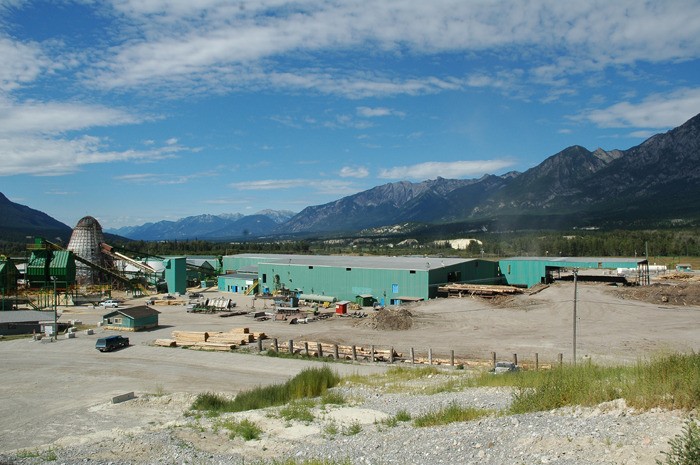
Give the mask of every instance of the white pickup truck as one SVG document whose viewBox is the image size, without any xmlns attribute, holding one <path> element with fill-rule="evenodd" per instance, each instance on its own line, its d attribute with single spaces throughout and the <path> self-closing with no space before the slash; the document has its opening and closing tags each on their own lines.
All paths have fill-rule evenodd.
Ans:
<svg viewBox="0 0 700 465">
<path fill-rule="evenodd" d="M 100 306 L 107 308 L 117 308 L 119 305 L 118 301 L 109 299 L 111 300 L 106 300 L 99 303 Z"/>
</svg>

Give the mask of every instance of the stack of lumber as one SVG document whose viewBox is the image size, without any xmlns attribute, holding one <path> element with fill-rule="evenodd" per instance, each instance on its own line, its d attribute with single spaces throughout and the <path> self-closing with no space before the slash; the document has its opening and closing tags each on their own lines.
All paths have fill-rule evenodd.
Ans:
<svg viewBox="0 0 700 465">
<path fill-rule="evenodd" d="M 478 296 L 485 297 L 493 297 L 503 295 L 509 295 L 522 293 L 523 289 L 513 286 L 491 285 L 463 284 L 457 283 L 450 284 L 438 287 L 438 293 L 447 294 L 448 297 Z"/>
<path fill-rule="evenodd" d="M 234 328 L 226 332 L 214 332 L 176 331 L 172 331 L 172 339 L 160 339 L 156 341 L 156 345 L 173 347 L 174 346 L 181 346 L 199 350 L 209 350 L 228 351 L 234 349 L 240 345 L 245 345 L 268 337 L 262 332 L 257 333 L 250 332 L 249 328 Z"/>
</svg>

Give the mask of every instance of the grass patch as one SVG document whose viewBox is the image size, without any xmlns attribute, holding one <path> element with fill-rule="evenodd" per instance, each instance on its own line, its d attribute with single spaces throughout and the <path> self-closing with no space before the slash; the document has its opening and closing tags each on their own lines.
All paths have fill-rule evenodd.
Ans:
<svg viewBox="0 0 700 465">
<path fill-rule="evenodd" d="M 315 419 L 312 409 L 314 407 L 314 403 L 307 400 L 303 400 L 290 403 L 280 409 L 279 416 L 287 421 L 297 421 L 309 424 Z"/>
<path fill-rule="evenodd" d="M 38 458 L 44 461 L 56 461 L 58 457 L 56 453 L 53 449 L 50 449 L 42 451 L 38 449 L 34 449 L 32 450 L 20 450 L 16 455 L 17 458 Z"/>
<path fill-rule="evenodd" d="M 334 405 L 343 405 L 347 403 L 345 397 L 340 393 L 332 391 L 326 391 L 321 397 L 320 401 L 322 405 L 327 405 L 331 404 Z"/>
<path fill-rule="evenodd" d="M 412 418 L 409 412 L 405 410 L 400 410 L 393 416 L 388 418 L 381 421 L 381 425 L 382 424 L 389 427 L 396 427 L 399 422 L 410 422 Z"/>
<path fill-rule="evenodd" d="M 231 420 L 227 420 L 220 423 L 220 426 L 228 430 L 229 430 L 229 438 L 233 439 L 237 437 L 241 437 L 246 441 L 258 439 L 262 433 L 262 429 L 256 424 L 247 419 L 240 420 L 242 421 Z"/>
<path fill-rule="evenodd" d="M 291 401 L 301 399 L 321 396 L 330 388 L 338 384 L 340 380 L 339 376 L 327 366 L 322 368 L 309 368 L 304 370 L 284 384 L 272 385 L 241 392 L 232 400 L 213 393 L 204 393 L 197 396 L 191 408 L 195 410 L 202 410 L 219 413 L 228 412 L 236 412 L 259 409 L 286 404 Z"/>
<path fill-rule="evenodd" d="M 427 427 L 443 425 L 458 422 L 463 422 L 476 420 L 494 413 L 493 411 L 468 407 L 462 407 L 452 402 L 450 405 L 439 410 L 422 415 L 414 419 L 414 425 L 418 427 Z"/>
<path fill-rule="evenodd" d="M 362 425 L 358 422 L 360 421 L 354 421 L 349 425 L 345 427 L 343 427 L 343 435 L 347 436 L 351 436 L 359 434 L 362 430 Z"/>
<path fill-rule="evenodd" d="M 571 405 L 593 406 L 612 400 L 623 398 L 629 406 L 642 410 L 656 408 L 692 410 L 700 407 L 700 354 L 674 354 L 656 357 L 650 361 L 641 361 L 632 366 L 601 367 L 590 362 L 573 366 L 558 367 L 552 370 L 519 372 L 500 375 L 485 373 L 473 380 L 475 386 L 512 386 L 516 389 L 509 413 L 515 414 L 549 410 Z"/>
</svg>

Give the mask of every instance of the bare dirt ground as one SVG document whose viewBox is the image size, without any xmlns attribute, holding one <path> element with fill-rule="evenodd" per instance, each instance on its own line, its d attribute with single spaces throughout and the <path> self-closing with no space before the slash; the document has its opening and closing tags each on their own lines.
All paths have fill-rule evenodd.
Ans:
<svg viewBox="0 0 700 465">
<path fill-rule="evenodd" d="M 56 342 L 21 340 L 0 342 L 3 372 L 0 388 L 0 452 L 31 448 L 49 444 L 59 446 L 98 440 L 112 431 L 134 431 L 181 421 L 183 411 L 197 393 L 209 391 L 231 394 L 259 385 L 282 382 L 308 366 L 317 366 L 315 362 L 264 357 L 243 353 L 212 353 L 152 346 L 154 339 L 170 337 L 172 330 L 225 331 L 235 327 L 246 327 L 279 339 L 282 348 L 288 339 L 391 348 L 406 355 L 412 346 L 418 356 L 426 356 L 430 347 L 435 357 L 445 359 L 452 349 L 457 358 L 488 361 L 492 351 L 501 359 L 510 359 L 514 354 L 527 363 L 537 353 L 542 364 L 553 363 L 561 352 L 566 362 L 571 362 L 574 289 L 572 283 L 558 283 L 532 295 L 525 294 L 494 302 L 480 298 L 440 299 L 408 305 L 397 318 L 399 330 L 378 324 L 375 311 L 366 308 L 367 318 L 338 317 L 297 325 L 271 320 L 258 322 L 247 316 L 221 318 L 215 314 L 187 314 L 183 306 L 159 306 L 161 327 L 150 332 L 128 333 L 132 346 L 114 353 L 100 353 L 93 348 L 96 338 L 117 332 L 97 328 L 94 335 L 79 333 L 75 339 L 61 339 Z M 589 358 L 598 363 L 628 363 L 666 351 L 700 351 L 700 309 L 699 305 L 700 283 L 692 280 L 667 280 L 660 295 L 654 286 L 644 289 L 579 283 L 577 305 L 577 357 Z M 77 319 L 87 324 L 97 324 L 105 310 L 91 307 L 62 308 L 61 321 Z M 342 374 L 383 372 L 385 364 L 350 363 L 333 365 Z M 270 302 L 234 295 L 239 310 L 272 311 Z M 138 400 L 112 405 L 111 397 L 134 390 Z M 205 291 L 207 298 L 222 295 L 215 290 Z M 144 303 L 145 298 L 127 301 L 127 305 Z"/>
</svg>

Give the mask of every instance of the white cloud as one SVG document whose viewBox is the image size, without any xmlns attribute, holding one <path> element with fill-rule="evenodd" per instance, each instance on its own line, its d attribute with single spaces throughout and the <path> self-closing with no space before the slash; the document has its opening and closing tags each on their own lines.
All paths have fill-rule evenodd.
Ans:
<svg viewBox="0 0 700 465">
<path fill-rule="evenodd" d="M 352 167 L 346 166 L 341 169 L 339 173 L 340 177 L 347 178 L 347 177 L 358 178 L 364 178 L 368 176 L 369 172 L 367 168 L 362 166 L 356 167 Z"/>
<path fill-rule="evenodd" d="M 648 97 L 639 103 L 621 102 L 604 109 L 591 111 L 577 116 L 576 119 L 590 121 L 600 127 L 609 128 L 623 128 L 627 127 L 660 129 L 678 126 L 697 114 L 700 110 L 700 88 L 690 89 L 685 88 L 666 94 L 656 94 Z"/>
<path fill-rule="evenodd" d="M 102 106 L 77 103 L 49 102 L 35 102 L 17 103 L 0 99 L 0 135 L 37 134 L 58 134 L 70 131 L 83 130 L 88 128 L 123 125 L 141 122 L 144 119 L 120 110 Z"/>
<path fill-rule="evenodd" d="M 384 107 L 376 107 L 374 108 L 361 106 L 356 109 L 358 115 L 369 118 L 374 117 L 393 116 L 397 116 L 401 117 L 406 116 L 404 112 L 399 111 Z"/>
<path fill-rule="evenodd" d="M 118 1 L 113 5 L 132 26 L 133 34 L 122 39 L 123 44 L 93 69 L 93 79 L 103 87 L 139 87 L 147 83 L 169 86 L 175 84 L 235 87 L 277 86 L 356 96 L 426 93 L 465 85 L 503 88 L 512 85 L 513 75 L 496 73 L 474 74 L 464 83 L 461 76 L 399 78 L 374 73 L 362 78 L 358 69 L 330 67 L 323 59 L 329 52 L 362 53 L 369 48 L 377 54 L 399 52 L 426 56 L 445 52 L 469 54 L 485 52 L 510 60 L 523 58 L 533 66 L 531 77 L 549 85 L 562 85 L 566 74 L 641 61 L 662 62 L 697 58 L 700 54 L 700 4 L 693 0 L 671 0 L 652 2 L 600 0 L 574 3 L 556 0 L 518 1 L 461 0 L 381 2 L 370 0 L 325 2 L 276 0 L 235 4 L 225 1 L 181 2 L 163 1 Z M 321 63 L 314 72 L 304 72 L 310 63 Z"/>
<path fill-rule="evenodd" d="M 506 160 L 476 160 L 472 161 L 440 162 L 428 162 L 407 166 L 400 166 L 382 170 L 379 175 L 380 178 L 387 179 L 414 179 L 421 180 L 438 178 L 438 176 L 449 178 L 459 178 L 469 176 L 479 176 L 488 173 L 493 173 L 513 165 L 513 162 Z"/>
<path fill-rule="evenodd" d="M 2 57 L 2 66 L 0 66 L 0 92 L 7 92 L 15 90 L 23 85 L 36 79 L 44 69 L 51 65 L 49 58 L 45 56 L 40 48 L 35 44 L 26 44 L 6 38 L 0 37 L 0 57 Z"/>
<path fill-rule="evenodd" d="M 228 186 L 238 190 L 264 190 L 287 189 L 301 187 L 309 184 L 310 180 L 298 179 L 279 179 L 277 180 L 272 179 L 268 180 L 249 181 L 232 183 Z"/>
</svg>

